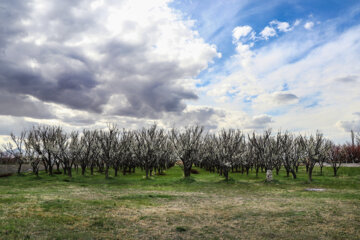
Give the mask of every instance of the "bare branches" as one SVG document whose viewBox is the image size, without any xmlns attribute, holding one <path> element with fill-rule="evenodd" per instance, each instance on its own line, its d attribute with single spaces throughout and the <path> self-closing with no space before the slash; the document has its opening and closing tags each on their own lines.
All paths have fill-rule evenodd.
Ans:
<svg viewBox="0 0 360 240">
<path fill-rule="evenodd" d="M 199 156 L 202 137 L 202 135 L 204 128 L 199 126 L 195 126 L 193 127 L 189 127 L 184 130 L 186 131 L 180 131 L 173 128 L 171 132 L 170 138 L 173 144 L 177 157 L 182 161 L 184 173 L 184 177 L 190 177 L 191 169 L 194 163 Z"/>
<path fill-rule="evenodd" d="M 73 168 L 80 166 L 83 176 L 89 167 L 93 176 L 95 168 L 101 173 L 105 172 L 105 177 L 109 178 L 109 170 L 113 168 L 115 177 L 121 170 L 124 175 L 134 172 L 137 167 L 144 171 L 147 179 L 155 173 L 163 175 L 165 170 L 175 165 L 175 161 L 181 161 L 185 177 L 189 177 L 193 166 L 201 167 L 211 172 L 217 172 L 228 181 L 230 172 L 239 172 L 243 173 L 255 170 L 257 177 L 260 169 L 267 171 L 268 181 L 272 181 L 272 170 L 275 169 L 278 175 L 281 166 L 285 168 L 288 177 L 291 173 L 294 179 L 297 177 L 297 171 L 300 164 L 305 164 L 309 177 L 309 181 L 312 181 L 312 173 L 315 165 L 320 165 L 320 173 L 325 163 L 329 163 L 333 167 L 335 177 L 342 162 L 346 160 L 357 161 L 360 155 L 360 147 L 350 145 L 336 146 L 330 141 L 325 139 L 319 132 L 309 137 L 283 132 L 272 134 L 271 130 L 267 130 L 260 134 L 254 132 L 246 137 L 240 130 L 230 129 L 217 132 L 203 135 L 204 128 L 200 126 L 189 127 L 182 130 L 172 129 L 169 133 L 155 125 L 135 131 L 119 130 L 116 125 L 108 125 L 108 129 L 100 130 L 86 130 L 67 133 L 60 127 L 54 126 L 36 126 L 17 137 L 11 133 L 11 142 L 4 145 L 7 154 L 17 161 L 20 174 L 21 164 L 27 162 L 31 164 L 34 174 L 38 174 L 40 164 L 44 165 L 45 169 L 49 174 L 53 174 L 53 166 L 62 166 L 64 173 L 71 177 Z"/>
</svg>

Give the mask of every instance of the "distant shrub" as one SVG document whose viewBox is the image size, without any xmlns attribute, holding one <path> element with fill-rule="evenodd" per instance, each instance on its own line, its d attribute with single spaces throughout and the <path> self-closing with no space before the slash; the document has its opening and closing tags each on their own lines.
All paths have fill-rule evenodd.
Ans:
<svg viewBox="0 0 360 240">
<path fill-rule="evenodd" d="M 195 169 L 191 169 L 191 174 L 199 174 L 200 172 L 199 171 Z"/>
</svg>

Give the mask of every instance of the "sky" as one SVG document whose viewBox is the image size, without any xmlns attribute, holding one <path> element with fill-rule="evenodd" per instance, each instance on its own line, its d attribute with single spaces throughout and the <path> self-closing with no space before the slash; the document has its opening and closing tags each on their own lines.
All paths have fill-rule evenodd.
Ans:
<svg viewBox="0 0 360 240">
<path fill-rule="evenodd" d="M 203 125 L 208 131 L 216 131 L 223 128 L 237 128 L 247 132 L 269 129 L 294 132 L 308 135 L 319 131 L 339 144 L 350 140 L 349 130 L 360 131 L 360 2 L 356 0 L 216 0 L 95 0 L 91 1 L 53 0 L 0 0 L 0 142 L 7 141 L 10 132 L 18 133 L 37 124 L 50 124 L 63 126 L 65 130 L 104 128 L 110 123 L 115 123 L 121 128 L 135 129 L 155 123 L 164 128 L 181 127 L 197 124 Z"/>
</svg>

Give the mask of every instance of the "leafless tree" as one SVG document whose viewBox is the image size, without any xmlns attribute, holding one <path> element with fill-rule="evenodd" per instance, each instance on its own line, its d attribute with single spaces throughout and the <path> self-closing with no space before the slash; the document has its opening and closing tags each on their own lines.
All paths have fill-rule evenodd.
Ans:
<svg viewBox="0 0 360 240">
<path fill-rule="evenodd" d="M 136 157 L 139 162 L 141 168 L 145 170 L 147 180 L 151 175 L 154 169 L 161 146 L 165 143 L 166 139 L 165 133 L 163 129 L 159 129 L 156 124 L 155 124 L 148 128 L 144 128 L 136 132 L 135 136 L 136 142 L 134 152 Z"/>
<path fill-rule="evenodd" d="M 82 150 L 84 146 L 80 142 L 79 136 L 79 132 L 75 131 L 71 132 L 69 136 L 69 138 L 66 133 L 59 131 L 58 130 L 57 143 L 58 148 L 54 151 L 54 154 L 61 163 L 63 163 L 64 167 L 65 170 L 69 177 L 72 177 L 72 169 L 76 161 L 80 158 Z"/>
<path fill-rule="evenodd" d="M 37 152 L 32 146 L 33 146 L 34 136 L 34 132 L 30 131 L 29 131 L 24 141 L 25 149 L 25 155 L 27 159 L 27 161 L 31 164 L 33 172 L 37 177 L 39 174 L 39 170 L 40 158 Z"/>
<path fill-rule="evenodd" d="M 305 161 L 308 167 L 308 177 L 310 183 L 312 180 L 312 175 L 313 169 L 316 164 L 322 156 L 320 155 L 325 154 L 321 151 L 323 150 L 324 139 L 322 134 L 318 132 L 317 132 L 315 136 L 311 135 L 310 138 L 302 137 L 301 139 L 301 143 L 303 146 L 305 153 L 305 157 L 304 161 Z"/>
<path fill-rule="evenodd" d="M 16 136 L 16 135 L 12 133 L 10 134 L 11 140 L 13 142 L 9 142 L 3 145 L 4 148 L 9 155 L 14 158 L 18 166 L 17 174 L 21 174 L 21 168 L 25 161 L 26 161 L 25 154 L 25 145 L 26 131 L 22 131 L 20 135 L 21 136 Z"/>
<path fill-rule="evenodd" d="M 231 129 L 228 130 L 222 129 L 216 139 L 216 148 L 218 156 L 219 164 L 222 173 L 227 181 L 229 172 L 232 167 L 236 164 L 236 160 L 240 161 L 240 157 L 242 153 L 245 149 L 244 148 L 245 145 L 244 140 L 244 136 L 239 130 L 235 130 Z"/>
<path fill-rule="evenodd" d="M 187 127 L 184 131 L 175 130 L 177 129 L 172 129 L 171 133 L 170 138 L 173 144 L 177 157 L 182 161 L 184 174 L 185 177 L 189 177 L 191 173 L 191 169 L 193 165 L 196 160 L 200 155 L 199 149 L 201 145 L 202 135 L 204 128 L 199 126 Z"/>
<path fill-rule="evenodd" d="M 281 150 L 281 156 L 283 165 L 287 173 L 288 177 L 290 172 L 295 180 L 297 176 L 296 174 L 297 170 L 298 165 L 299 167 L 300 160 L 303 156 L 304 152 L 303 151 L 302 145 L 300 143 L 300 138 L 298 137 L 294 137 L 294 135 L 287 132 L 286 132 L 280 136 Z"/>
<path fill-rule="evenodd" d="M 274 162 L 277 157 L 278 150 L 279 146 L 279 143 L 277 139 L 275 140 L 271 135 L 271 130 L 267 130 L 261 135 L 255 135 L 254 131 L 252 137 L 249 137 L 249 141 L 252 146 L 254 149 L 256 156 L 265 167 L 267 171 L 267 175 L 271 174 L 272 169 L 273 170 L 274 166 Z M 271 176 L 268 180 L 268 177 L 267 180 L 271 181 Z"/>
<path fill-rule="evenodd" d="M 96 159 L 96 152 L 97 148 L 96 143 L 97 139 L 97 132 L 95 129 L 94 131 L 84 129 L 86 130 L 83 130 L 81 138 L 80 136 L 79 149 L 79 155 L 77 161 L 79 164 L 81 168 L 81 174 L 85 176 L 86 167 L 90 165 L 91 165 L 91 161 L 92 159 Z M 93 170 L 93 165 L 92 168 Z"/>
<path fill-rule="evenodd" d="M 331 165 L 333 169 L 334 175 L 335 176 L 337 176 L 338 170 L 346 157 L 346 153 L 345 149 L 341 146 L 337 146 L 331 143 L 331 146 L 327 156 L 328 161 Z"/>
<path fill-rule="evenodd" d="M 33 148 L 41 158 L 46 171 L 51 175 L 53 175 L 53 167 L 55 163 L 56 159 L 54 152 L 57 152 L 56 142 L 58 134 L 62 131 L 61 127 L 53 126 L 40 125 L 38 126 L 34 126 L 32 130 L 33 134 L 33 138 L 32 145 Z"/>
<path fill-rule="evenodd" d="M 113 164 L 113 160 L 115 159 L 116 151 L 115 152 L 116 147 L 117 139 L 119 131 L 118 130 L 116 125 L 109 125 L 107 130 L 103 130 L 99 131 L 98 138 L 99 143 L 100 141 L 101 150 L 102 148 L 102 153 L 101 157 L 103 160 L 105 164 L 105 177 L 109 179 L 109 169 Z"/>
</svg>

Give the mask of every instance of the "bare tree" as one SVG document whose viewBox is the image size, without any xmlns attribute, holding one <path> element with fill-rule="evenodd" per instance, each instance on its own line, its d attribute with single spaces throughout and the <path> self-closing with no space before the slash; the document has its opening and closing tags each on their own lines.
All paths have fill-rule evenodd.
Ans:
<svg viewBox="0 0 360 240">
<path fill-rule="evenodd" d="M 331 143 L 330 149 L 328 152 L 328 160 L 332 167 L 333 168 L 334 176 L 337 176 L 338 170 L 346 157 L 346 153 L 345 149 L 341 146 L 337 146 Z"/>
<path fill-rule="evenodd" d="M 55 163 L 56 159 L 54 152 L 57 152 L 57 149 L 56 142 L 58 134 L 62 131 L 61 127 L 51 126 L 43 126 L 39 125 L 41 126 L 34 126 L 32 130 L 34 134 L 33 137 L 32 146 L 33 148 L 41 158 L 42 161 L 46 171 L 51 175 L 53 174 L 53 167 Z"/>
<path fill-rule="evenodd" d="M 272 179 L 272 171 L 274 167 L 274 159 L 279 156 L 275 155 L 278 152 L 279 142 L 271 137 L 271 130 L 267 130 L 261 135 L 255 135 L 255 131 L 252 136 L 253 137 L 249 137 L 249 141 L 250 143 L 253 147 L 256 155 L 259 159 L 264 165 L 266 169 L 267 173 L 267 181 L 271 181 Z"/>
<path fill-rule="evenodd" d="M 83 130 L 83 134 L 80 138 L 79 147 L 80 145 L 79 151 L 79 155 L 77 161 L 80 165 L 81 169 L 81 174 L 85 176 L 86 167 L 89 166 L 92 159 L 96 159 L 96 142 L 98 138 L 97 137 L 97 132 L 95 129 L 94 131 L 88 130 Z"/>
<path fill-rule="evenodd" d="M 194 163 L 199 156 L 202 137 L 202 135 L 204 128 L 199 126 L 192 126 L 194 127 L 189 127 L 184 130 L 186 131 L 181 131 L 174 129 L 172 129 L 170 138 L 173 144 L 177 157 L 182 161 L 184 174 L 185 177 L 189 177 L 191 173 L 191 169 Z"/>
<path fill-rule="evenodd" d="M 54 152 L 54 154 L 57 158 L 60 161 L 64 164 L 64 168 L 69 177 L 72 177 L 72 169 L 75 163 L 80 157 L 81 152 L 83 147 L 85 146 L 80 143 L 79 134 L 79 132 L 75 131 L 71 132 L 69 136 L 69 138 L 66 133 L 59 131 L 58 130 L 57 143 L 58 147 Z"/>
<path fill-rule="evenodd" d="M 147 180 L 152 174 L 152 172 L 155 166 L 160 148 L 164 143 L 166 141 L 166 137 L 163 129 L 158 129 L 156 123 L 147 129 L 145 128 L 136 132 L 135 136 L 136 142 L 134 151 L 137 159 L 139 161 L 140 167 L 144 169 L 146 173 Z"/>
<path fill-rule="evenodd" d="M 235 165 L 235 161 L 241 159 L 237 157 L 244 151 L 244 136 L 239 130 L 235 130 L 231 129 L 227 130 L 223 129 L 219 134 L 220 135 L 216 138 L 216 147 L 218 155 L 219 164 L 222 173 L 228 182 L 228 175 L 231 168 Z"/>
<path fill-rule="evenodd" d="M 14 158 L 18 166 L 17 174 L 20 174 L 21 172 L 21 168 L 24 163 L 26 159 L 24 155 L 25 155 L 25 144 L 26 132 L 24 131 L 22 131 L 19 137 L 12 133 L 10 135 L 12 142 L 9 142 L 3 145 L 4 148 L 9 155 Z"/>
<path fill-rule="evenodd" d="M 298 137 L 295 138 L 291 133 L 285 132 L 285 133 L 281 135 L 280 141 L 281 145 L 281 156 L 283 165 L 287 173 L 288 177 L 290 172 L 295 180 L 297 178 L 296 171 L 297 173 L 297 168 L 301 159 L 303 155 L 303 149 L 301 144 L 300 143 L 300 138 Z"/>
<path fill-rule="evenodd" d="M 320 155 L 325 153 L 322 152 L 324 141 L 323 135 L 321 133 L 317 132 L 315 136 L 311 135 L 309 139 L 308 139 L 304 137 L 301 138 L 301 142 L 303 146 L 305 151 L 305 155 L 306 159 L 304 159 L 308 167 L 308 177 L 310 183 L 312 180 L 312 175 L 313 169 L 316 164 L 322 156 Z"/>
<path fill-rule="evenodd" d="M 116 125 L 109 125 L 107 130 L 103 130 L 99 131 L 98 138 L 98 140 L 100 143 L 102 151 L 102 156 L 101 156 L 105 164 L 105 177 L 109 179 L 109 169 L 112 165 L 116 154 L 115 149 L 116 144 L 118 135 L 118 130 Z"/>
<path fill-rule="evenodd" d="M 40 158 L 38 154 L 32 146 L 33 146 L 34 137 L 34 133 L 31 131 L 29 131 L 26 138 L 24 142 L 27 161 L 31 164 L 33 172 L 37 177 L 39 174 L 39 170 Z"/>
</svg>

